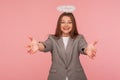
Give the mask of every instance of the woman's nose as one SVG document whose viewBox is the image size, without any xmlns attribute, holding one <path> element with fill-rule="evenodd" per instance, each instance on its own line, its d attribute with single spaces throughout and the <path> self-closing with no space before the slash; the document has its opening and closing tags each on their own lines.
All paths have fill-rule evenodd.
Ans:
<svg viewBox="0 0 120 80">
<path fill-rule="evenodd" d="M 68 25 L 68 22 L 66 22 L 65 25 Z"/>
</svg>

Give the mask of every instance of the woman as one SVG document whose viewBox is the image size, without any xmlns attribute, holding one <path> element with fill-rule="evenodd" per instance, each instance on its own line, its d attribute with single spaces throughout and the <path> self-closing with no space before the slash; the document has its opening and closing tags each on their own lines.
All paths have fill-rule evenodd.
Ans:
<svg viewBox="0 0 120 80">
<path fill-rule="evenodd" d="M 30 37 L 31 42 L 28 46 L 28 52 L 32 54 L 39 50 L 45 52 L 46 52 L 50 51 L 52 56 L 52 64 L 49 73 L 48 80 L 87 80 L 87 78 L 81 65 L 79 58 L 80 54 L 84 54 L 92 58 L 95 56 L 96 52 L 95 46 L 96 42 L 93 43 L 88 45 L 83 35 L 79 34 L 77 30 L 75 19 L 72 13 L 67 13 L 65 12 L 61 14 L 58 20 L 57 25 L 56 31 L 54 35 L 49 35 L 48 39 L 44 42 L 38 42 L 31 37 L 31 39 Z"/>
</svg>

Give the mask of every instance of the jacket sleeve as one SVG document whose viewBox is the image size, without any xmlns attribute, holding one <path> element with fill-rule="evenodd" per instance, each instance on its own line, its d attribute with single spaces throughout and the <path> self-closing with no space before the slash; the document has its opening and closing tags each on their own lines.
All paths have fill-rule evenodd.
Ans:
<svg viewBox="0 0 120 80">
<path fill-rule="evenodd" d="M 87 46 L 88 45 L 86 40 L 85 39 L 83 35 L 80 35 L 78 46 L 78 49 L 81 54 L 85 54 L 86 55 L 86 53 L 84 53 L 84 51 Z"/>
<path fill-rule="evenodd" d="M 52 51 L 53 47 L 53 43 L 51 37 L 51 35 L 49 35 L 48 39 L 43 42 L 42 42 L 45 47 L 46 48 L 42 51 L 45 52 Z"/>
</svg>

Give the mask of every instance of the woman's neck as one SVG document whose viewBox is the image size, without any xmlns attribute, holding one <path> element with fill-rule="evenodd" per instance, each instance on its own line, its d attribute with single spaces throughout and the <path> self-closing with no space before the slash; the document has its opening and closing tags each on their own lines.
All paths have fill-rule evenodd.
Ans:
<svg viewBox="0 0 120 80">
<path fill-rule="evenodd" d="M 70 34 L 62 34 L 62 37 L 70 37 Z"/>
</svg>

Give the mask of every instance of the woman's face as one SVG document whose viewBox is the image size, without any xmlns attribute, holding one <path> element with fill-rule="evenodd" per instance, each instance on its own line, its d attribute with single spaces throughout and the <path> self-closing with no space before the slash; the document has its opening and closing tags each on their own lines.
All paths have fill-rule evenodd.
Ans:
<svg viewBox="0 0 120 80">
<path fill-rule="evenodd" d="M 60 28 L 61 26 L 62 36 L 71 36 L 69 34 L 71 31 L 73 26 L 72 21 L 70 18 L 71 17 L 65 16 L 63 16 L 61 21 L 60 24 L 61 24 Z"/>
</svg>

